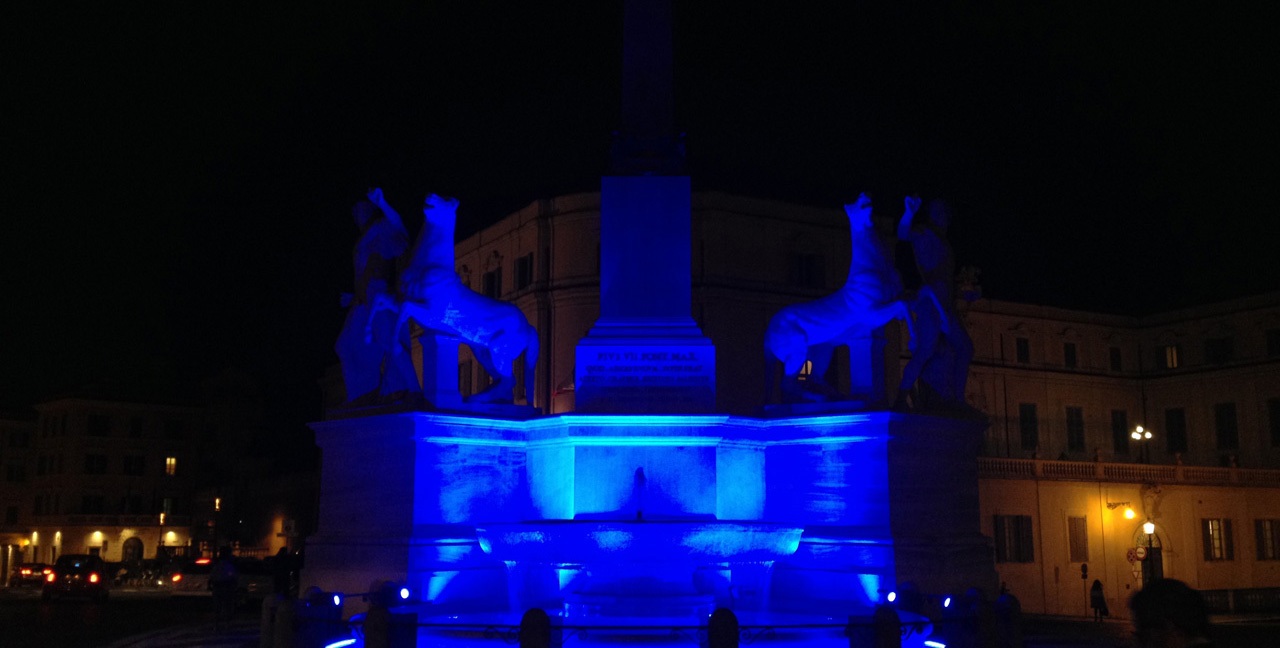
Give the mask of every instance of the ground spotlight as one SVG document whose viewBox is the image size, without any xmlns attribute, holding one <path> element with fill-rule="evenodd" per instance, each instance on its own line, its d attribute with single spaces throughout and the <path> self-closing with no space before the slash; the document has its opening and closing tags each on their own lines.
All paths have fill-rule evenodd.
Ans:
<svg viewBox="0 0 1280 648">
<path fill-rule="evenodd" d="M 896 601 L 897 596 L 896 592 L 892 591 L 890 591 L 887 596 L 887 598 L 888 602 L 892 603 Z"/>
<path fill-rule="evenodd" d="M 401 600 L 406 600 L 410 597 L 410 592 L 409 588 L 405 587 L 401 587 L 399 590 L 399 596 Z"/>
<path fill-rule="evenodd" d="M 342 606 L 342 596 L 338 593 L 334 593 L 332 599 L 334 606 Z"/>
<path fill-rule="evenodd" d="M 943 607 L 945 608 L 949 608 L 950 604 L 951 604 L 952 600 L 950 596 L 948 596 L 944 598 L 943 603 Z"/>
</svg>

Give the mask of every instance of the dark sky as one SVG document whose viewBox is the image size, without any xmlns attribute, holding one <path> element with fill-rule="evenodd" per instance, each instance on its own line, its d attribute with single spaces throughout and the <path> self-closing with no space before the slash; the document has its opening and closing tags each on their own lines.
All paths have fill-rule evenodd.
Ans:
<svg viewBox="0 0 1280 648">
<path fill-rule="evenodd" d="M 336 296 L 350 285 L 351 205 L 368 186 L 382 186 L 414 230 L 422 219 L 415 206 L 427 190 L 459 196 L 463 236 L 538 198 L 598 188 L 620 95 L 620 3 L 490 2 L 470 0 L 282 7 L 202 3 L 99 4 L 72 9 L 53 3 L 6 20 L 3 32 L 3 270 L 7 292 L 0 320 L 0 406 L 18 405 L 89 384 L 187 385 L 232 366 L 254 373 L 303 417 L 315 415 L 316 378 L 328 362 L 342 316 Z M 961 262 L 980 266 L 988 297 L 1131 313 L 1280 288 L 1275 188 L 1277 175 L 1277 10 L 1269 3 L 1233 3 L 1195 10 L 1189 3 L 955 3 L 729 3 L 684 1 L 676 15 L 677 119 L 687 139 L 694 186 L 833 207 L 868 189 L 896 211 L 905 192 L 952 199 L 959 216 L 952 234 Z"/>
</svg>

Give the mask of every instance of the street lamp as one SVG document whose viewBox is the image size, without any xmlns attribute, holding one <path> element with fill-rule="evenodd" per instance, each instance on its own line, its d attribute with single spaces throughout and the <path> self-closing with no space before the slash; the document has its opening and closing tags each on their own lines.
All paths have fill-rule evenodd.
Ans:
<svg viewBox="0 0 1280 648">
<path fill-rule="evenodd" d="M 1149 442 L 1153 436 L 1152 432 L 1139 425 L 1134 430 L 1131 434 L 1131 438 L 1140 443 L 1140 456 L 1144 457 L 1143 462 L 1150 463 Z"/>
<path fill-rule="evenodd" d="M 1153 562 L 1155 558 L 1153 554 L 1153 539 L 1155 528 L 1155 524 L 1149 520 L 1143 524 L 1143 531 L 1147 539 L 1147 552 L 1144 560 L 1153 564 L 1145 565 L 1146 573 L 1151 575 L 1153 581 L 1156 577 L 1155 566 Z"/>
</svg>

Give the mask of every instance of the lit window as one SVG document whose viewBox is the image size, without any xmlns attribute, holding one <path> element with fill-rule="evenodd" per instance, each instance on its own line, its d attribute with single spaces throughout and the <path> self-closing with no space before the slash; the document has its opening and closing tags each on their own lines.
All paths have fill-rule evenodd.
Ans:
<svg viewBox="0 0 1280 648">
<path fill-rule="evenodd" d="M 810 380 L 813 367 L 811 361 L 806 360 L 797 375 L 797 380 L 803 382 Z"/>
<path fill-rule="evenodd" d="M 176 457 L 167 457 L 165 460 L 165 474 L 171 476 L 176 475 L 176 464 L 177 460 Z"/>
<path fill-rule="evenodd" d="M 220 511 L 221 509 L 221 498 L 215 498 L 214 503 L 214 510 L 216 511 Z"/>
<path fill-rule="evenodd" d="M 1234 560 L 1234 554 L 1232 524 L 1230 519 L 1202 519 L 1202 536 L 1205 562 Z"/>
<path fill-rule="evenodd" d="M 1178 345 L 1167 345 L 1164 347 L 1165 363 L 1165 368 L 1172 369 L 1177 368 L 1179 365 L 1178 353 L 1179 349 Z"/>
</svg>

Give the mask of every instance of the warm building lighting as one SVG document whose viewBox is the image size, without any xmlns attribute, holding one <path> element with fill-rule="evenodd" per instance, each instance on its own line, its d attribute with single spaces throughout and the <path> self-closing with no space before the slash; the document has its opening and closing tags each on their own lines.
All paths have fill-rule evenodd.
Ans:
<svg viewBox="0 0 1280 648">
<path fill-rule="evenodd" d="M 1126 508 L 1124 512 L 1124 517 L 1127 519 L 1134 519 L 1136 513 L 1130 508 Z"/>
<path fill-rule="evenodd" d="M 163 511 L 159 515 L 159 525 L 163 526 L 165 523 L 165 519 L 166 515 Z"/>
<path fill-rule="evenodd" d="M 176 463 L 177 461 L 176 457 L 166 457 L 165 462 L 165 474 L 171 476 L 176 475 Z"/>
<path fill-rule="evenodd" d="M 220 511 L 221 509 L 221 498 L 219 497 L 214 499 L 214 508 L 215 512 Z"/>
<path fill-rule="evenodd" d="M 94 531 L 92 534 L 92 541 L 97 543 L 101 543 L 103 539 L 103 535 L 101 531 Z"/>
<path fill-rule="evenodd" d="M 38 545 L 38 532 L 33 531 L 31 535 L 30 544 L 34 545 Z"/>
<path fill-rule="evenodd" d="M 165 534 L 165 541 L 170 542 L 176 541 L 176 535 L 174 531 L 170 531 Z"/>
<path fill-rule="evenodd" d="M 1148 535 L 1154 534 L 1155 526 L 1153 522 L 1148 521 L 1143 524 L 1143 532 Z"/>
</svg>

